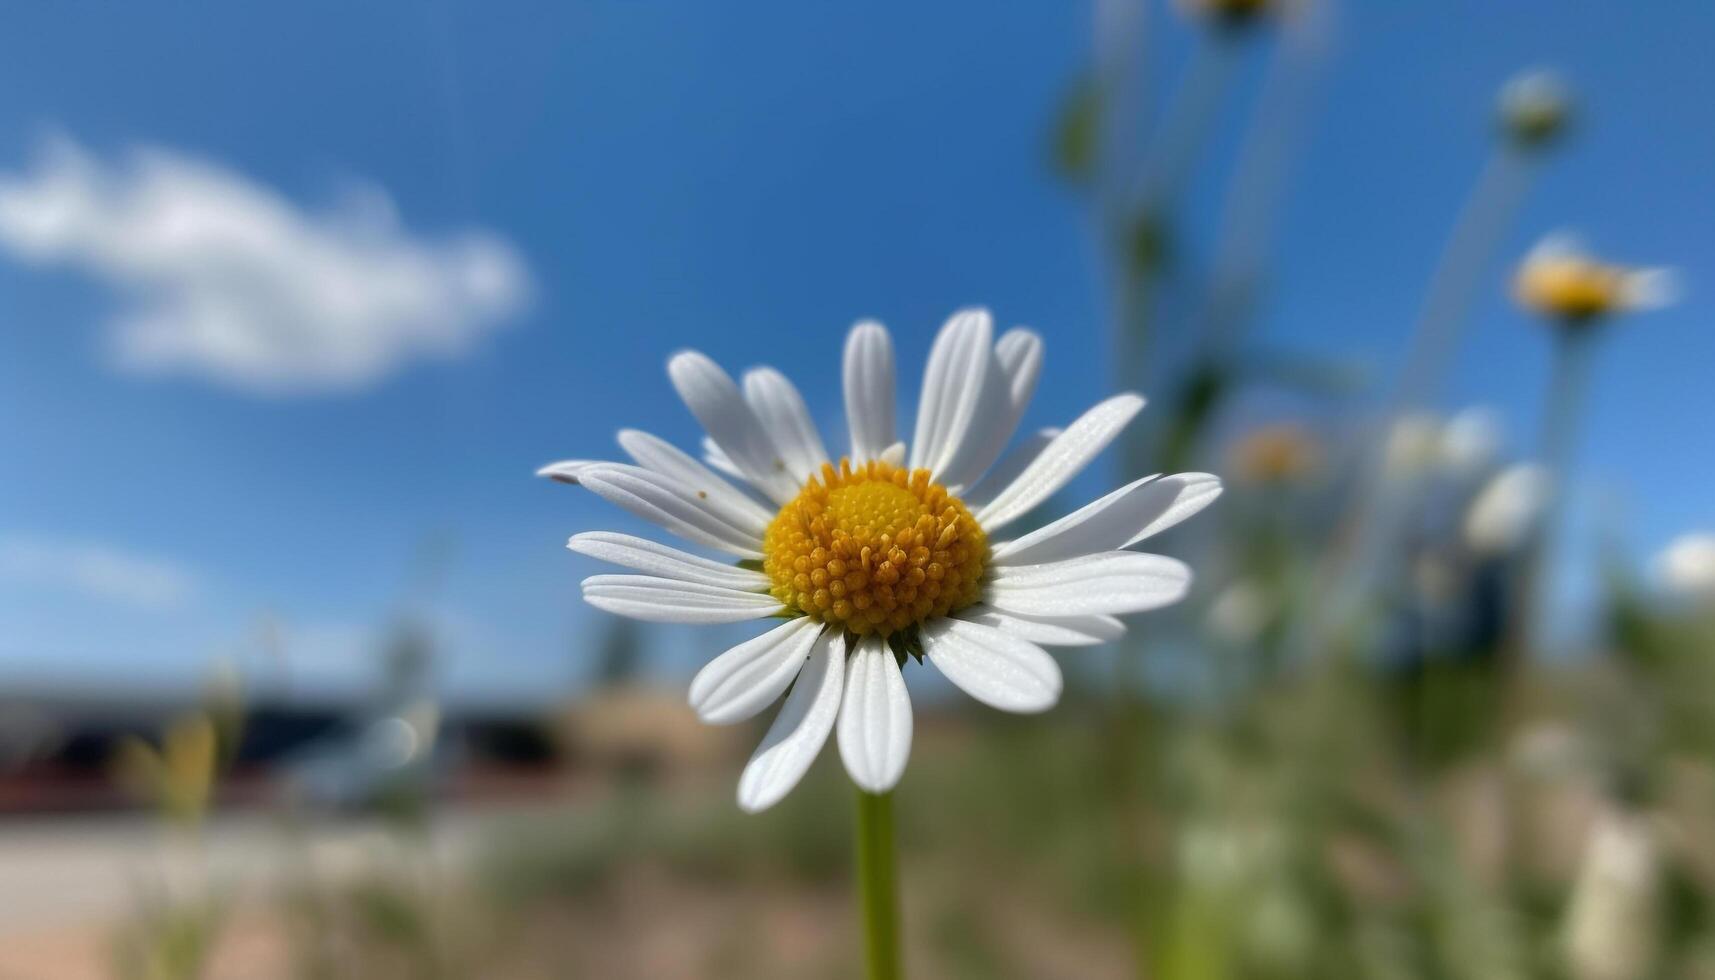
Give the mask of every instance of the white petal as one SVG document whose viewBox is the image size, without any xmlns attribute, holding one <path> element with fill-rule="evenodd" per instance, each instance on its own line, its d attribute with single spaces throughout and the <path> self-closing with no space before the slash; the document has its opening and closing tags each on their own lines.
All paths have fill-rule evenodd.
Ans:
<svg viewBox="0 0 1715 980">
<path fill-rule="evenodd" d="M 1055 660 L 1037 645 L 983 624 L 952 618 L 939 620 L 921 632 L 926 658 L 957 686 L 981 702 L 1002 710 L 1024 714 L 1046 710 L 1057 701 L 1063 687 L 1061 672 Z"/>
<path fill-rule="evenodd" d="M 1188 591 L 1192 576 L 1186 564 L 1165 556 L 1115 551 L 1044 564 L 996 568 L 985 590 L 984 602 L 998 610 L 1030 616 L 1062 616 L 1088 614 L 1123 614 L 1154 609 L 1180 600 Z"/>
<path fill-rule="evenodd" d="M 1110 616 L 1089 614 L 1063 617 L 1025 616 L 1005 612 L 980 604 L 958 612 L 956 618 L 997 628 L 1036 644 L 1051 646 L 1090 646 L 1113 641 L 1125 633 L 1125 625 L 1119 620 Z"/>
<path fill-rule="evenodd" d="M 809 659 L 800 670 L 791 693 L 742 773 L 738 788 L 738 806 L 752 814 L 774 805 L 795 787 L 821 750 L 838 716 L 844 683 L 846 642 L 844 632 L 831 630 L 821 634 Z"/>
<path fill-rule="evenodd" d="M 892 444 L 882 451 L 878 459 L 895 467 L 904 466 L 906 455 L 906 445 L 902 440 Z"/>
<path fill-rule="evenodd" d="M 1072 479 L 1102 451 L 1144 405 L 1144 398 L 1128 393 L 1110 398 L 1089 410 L 1052 441 L 1006 489 L 976 514 L 977 521 L 991 533 L 1033 509 Z"/>
<path fill-rule="evenodd" d="M 592 606 L 621 616 L 655 622 L 708 624 L 737 622 L 770 617 L 784 613 L 784 606 L 769 595 L 641 575 L 597 575 L 584 580 L 582 584 L 584 599 Z"/>
<path fill-rule="evenodd" d="M 837 726 L 837 740 L 842 760 L 853 782 L 870 793 L 883 793 L 893 788 L 902 776 L 909 755 L 913 724 L 910 700 L 895 657 L 880 638 L 868 636 L 860 639 L 856 650 L 848 659 L 844 696 Z"/>
<path fill-rule="evenodd" d="M 784 460 L 789 471 L 800 486 L 830 458 L 801 395 L 786 377 L 773 368 L 762 367 L 749 370 L 744 377 L 744 395 L 772 441 L 779 456 Z"/>
<path fill-rule="evenodd" d="M 657 437 L 639 430 L 625 429 L 618 434 L 618 442 L 639 466 L 678 480 L 698 494 L 700 499 L 716 499 L 736 518 L 744 518 L 743 527 L 761 537 L 772 519 L 772 513 L 688 454 Z"/>
<path fill-rule="evenodd" d="M 1545 235 L 1536 242 L 1524 258 L 1525 263 L 1574 257 L 1583 258 L 1589 256 L 1589 246 L 1582 235 L 1565 229 L 1559 229 Z"/>
<path fill-rule="evenodd" d="M 690 684 L 688 702 L 700 719 L 711 724 L 730 724 L 750 718 L 775 701 L 798 674 L 823 628 L 816 621 L 800 616 L 728 650 L 703 667 Z"/>
<path fill-rule="evenodd" d="M 1125 541 L 1122 547 L 1129 547 L 1171 528 L 1195 515 L 1215 501 L 1225 490 L 1220 478 L 1211 474 L 1193 473 L 1172 474 L 1162 478 L 1163 495 L 1167 497 L 1166 486 L 1178 483 L 1180 491 L 1171 495 L 1171 502 L 1152 519 L 1136 530 Z"/>
<path fill-rule="evenodd" d="M 1031 434 L 1016 445 L 974 486 L 960 496 L 969 508 L 974 511 L 979 510 L 990 502 L 1015 481 L 1019 476 L 1063 430 L 1056 428 L 1044 428 Z"/>
<path fill-rule="evenodd" d="M 976 423 L 994 361 L 992 346 L 992 319 L 986 310 L 974 309 L 957 312 L 947 321 L 932 345 L 922 385 L 915 431 L 910 447 L 910 469 L 926 468 L 938 477 L 963 444 L 968 431 Z"/>
<path fill-rule="evenodd" d="M 891 339 L 883 326 L 871 320 L 856 325 L 847 338 L 844 354 L 843 376 L 845 408 L 851 435 L 851 453 L 854 464 L 875 458 L 895 441 L 895 405 L 894 354 Z"/>
<path fill-rule="evenodd" d="M 538 469 L 535 475 L 571 485 L 577 485 L 579 471 L 595 462 L 591 460 L 565 460 L 546 465 Z"/>
<path fill-rule="evenodd" d="M 1221 494 L 1221 480 L 1209 474 L 1194 473 L 1146 477 L 1115 491 L 1073 513 L 1020 538 L 996 545 L 990 561 L 996 566 L 1043 563 L 1127 547 L 1184 520 L 1204 508 Z"/>
<path fill-rule="evenodd" d="M 1675 270 L 1664 268 L 1651 268 L 1632 271 L 1626 275 L 1623 287 L 1623 303 L 1627 309 L 1638 311 L 1659 309 L 1677 303 L 1683 291 L 1680 278 Z"/>
<path fill-rule="evenodd" d="M 611 463 L 601 463 L 584 468 L 578 475 L 581 484 L 609 501 L 690 541 L 746 558 L 761 559 L 761 537 L 750 529 L 748 520 L 724 507 L 716 499 L 699 497 L 696 491 L 672 478 L 640 467 Z"/>
<path fill-rule="evenodd" d="M 1042 363 L 1043 346 L 1040 338 L 1029 329 L 1015 328 L 1002 337 L 997 343 L 977 421 L 967 435 L 955 458 L 938 477 L 951 492 L 958 493 L 975 482 L 993 467 L 1013 435 L 1033 394 Z"/>
<path fill-rule="evenodd" d="M 706 435 L 702 438 L 703 459 L 711 468 L 721 473 L 736 479 L 744 480 L 743 474 L 714 440 Z"/>
<path fill-rule="evenodd" d="M 671 357 L 668 366 L 669 375 L 678 393 L 707 432 L 752 484 L 777 503 L 786 503 L 797 494 L 799 487 L 774 449 L 772 440 L 732 379 L 708 357 L 696 351 L 684 351 Z"/>
<path fill-rule="evenodd" d="M 616 532 L 596 531 L 574 535 L 566 546 L 575 552 L 664 578 L 744 591 L 759 592 L 767 590 L 771 583 L 769 577 L 760 572 L 725 564 L 687 553 L 653 541 Z"/>
<path fill-rule="evenodd" d="M 1039 335 L 1027 328 L 1014 328 L 1002 336 L 996 344 L 996 353 L 1007 379 L 1009 401 L 1014 417 L 1014 424 L 1022 415 L 1034 394 L 1044 358 L 1044 345 Z"/>
</svg>

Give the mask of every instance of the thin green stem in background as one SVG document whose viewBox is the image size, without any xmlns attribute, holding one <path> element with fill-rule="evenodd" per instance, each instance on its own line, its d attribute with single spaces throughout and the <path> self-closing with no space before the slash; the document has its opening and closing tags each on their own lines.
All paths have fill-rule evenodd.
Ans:
<svg viewBox="0 0 1715 980">
<path fill-rule="evenodd" d="M 1542 419 L 1538 454 L 1547 476 L 1547 489 L 1535 537 L 1527 553 L 1520 581 L 1520 619 L 1512 653 L 1515 658 L 1529 657 L 1541 643 L 1540 632 L 1552 587 L 1552 563 L 1568 495 L 1569 479 L 1576 448 L 1576 435 L 1588 380 L 1592 348 L 1597 324 L 1558 326 L 1553 368 Z"/>
<path fill-rule="evenodd" d="M 1159 126 L 1151 138 L 1132 190 L 1131 205 L 1146 214 L 1159 214 L 1162 209 L 1178 201 L 1211 136 L 1237 68 L 1239 44 L 1232 38 L 1213 36 L 1202 39 L 1191 53 L 1191 58 L 1180 84 L 1172 93 Z"/>
<path fill-rule="evenodd" d="M 1170 250 L 1170 211 L 1194 172 L 1225 101 L 1238 61 L 1237 45 L 1229 38 L 1207 38 L 1195 49 L 1184 78 L 1171 96 L 1162 121 L 1150 140 L 1129 193 L 1121 199 L 1103 201 L 1114 292 L 1113 364 L 1119 389 L 1145 390 L 1154 343 L 1154 319 Z M 1110 724 L 1102 734 L 1111 750 L 1119 807 L 1120 856 L 1133 889 L 1129 901 L 1139 975 L 1145 975 L 1150 957 L 1149 924 L 1155 911 L 1149 902 L 1149 862 L 1143 834 L 1145 797 L 1153 781 L 1139 750 L 1145 711 L 1138 672 L 1143 654 L 1140 634 L 1134 629 L 1115 652 L 1114 707 Z M 1138 426 L 1119 445 L 1120 482 L 1129 482 L 1148 469 L 1155 443 Z"/>
<path fill-rule="evenodd" d="M 856 864 L 867 967 L 865 975 L 869 980 L 896 980 L 903 975 L 900 965 L 898 930 L 899 921 L 895 873 L 894 825 L 891 793 L 873 794 L 858 789 L 856 799 Z"/>
<path fill-rule="evenodd" d="M 1413 333 L 1410 348 L 1393 396 L 1392 415 L 1413 411 L 1432 401 L 1444 382 L 1473 305 L 1482 291 L 1483 279 L 1529 190 L 1538 154 L 1505 141 L 1498 144 L 1458 215 L 1445 250 L 1437 266 Z"/>
</svg>

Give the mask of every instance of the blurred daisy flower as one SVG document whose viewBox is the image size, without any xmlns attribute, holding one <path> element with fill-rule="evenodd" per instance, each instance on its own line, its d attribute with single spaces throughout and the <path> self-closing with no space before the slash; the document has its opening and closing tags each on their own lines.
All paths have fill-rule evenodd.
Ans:
<svg viewBox="0 0 1715 980">
<path fill-rule="evenodd" d="M 1246 481 L 1267 484 L 1277 484 L 1294 482 L 1308 476 L 1320 465 L 1321 450 L 1314 436 L 1302 426 L 1292 423 L 1275 423 L 1248 432 L 1233 445 L 1230 455 L 1233 471 Z"/>
<path fill-rule="evenodd" d="M 1528 254 L 1515 275 L 1514 296 L 1523 307 L 1568 325 L 1581 325 L 1611 314 L 1654 309 L 1671 304 L 1679 294 L 1673 271 L 1659 268 L 1636 268 L 1607 263 L 1592 257 L 1575 237 L 1557 233 L 1544 239 Z"/>
<path fill-rule="evenodd" d="M 1415 479 L 1430 471 L 1440 459 L 1442 447 L 1442 422 L 1437 416 L 1424 412 L 1404 415 L 1394 420 L 1386 434 L 1383 451 L 1383 471 L 1389 478 L 1400 481 Z"/>
<path fill-rule="evenodd" d="M 1476 474 L 1488 468 L 1499 454 L 1502 438 L 1502 426 L 1496 413 L 1491 409 L 1476 407 L 1465 409 L 1454 415 L 1441 430 L 1439 451 L 1440 461 L 1447 469 L 1457 474 Z"/>
<path fill-rule="evenodd" d="M 1506 134 L 1522 146 L 1532 148 L 1543 145 L 1561 134 L 1569 123 L 1572 112 L 1572 101 L 1568 87 L 1558 74 L 1549 70 L 1535 69 L 1516 75 L 1502 87 L 1498 100 L 1498 114 L 1501 125 Z"/>
<path fill-rule="evenodd" d="M 700 352 L 681 352 L 667 363 L 671 383 L 707 432 L 706 465 L 652 435 L 623 429 L 617 440 L 633 463 L 571 461 L 546 466 L 540 474 L 579 485 L 691 543 L 737 559 L 732 565 L 617 532 L 589 532 L 572 537 L 570 549 L 642 573 L 593 576 L 582 583 L 585 601 L 606 611 L 643 620 L 708 624 L 774 619 L 785 621 L 716 657 L 692 680 L 691 707 L 708 724 L 741 722 L 788 696 L 740 779 L 738 803 L 751 812 L 773 805 L 799 781 L 832 731 L 851 779 L 866 792 L 885 793 L 902 778 L 914 725 L 901 667 L 925 658 L 955 685 L 983 703 L 1012 712 L 1041 712 L 1056 703 L 1063 684 L 1059 667 L 1042 647 L 1102 644 L 1125 632 L 1116 615 L 1155 609 L 1184 597 L 1192 572 L 1175 559 L 1124 550 L 1198 512 L 1219 496 L 1221 481 L 1203 473 L 1141 478 L 1051 524 L 1007 541 L 997 536 L 1068 483 L 1100 453 L 1144 406 L 1142 397 L 1125 393 L 1101 402 L 1063 429 L 1035 433 L 1005 452 L 1037 383 L 1044 350 L 1038 335 L 1020 328 L 995 339 L 989 313 L 968 309 L 952 316 L 931 347 L 910 448 L 896 439 L 894 345 L 879 323 L 859 323 L 847 337 L 843 375 L 850 455 L 829 454 L 796 387 L 771 367 L 752 368 L 738 383 Z"/>
<path fill-rule="evenodd" d="M 1278 604 L 1260 582 L 1242 578 L 1222 590 L 1209 607 L 1206 618 L 1206 626 L 1214 636 L 1236 648 L 1247 648 L 1258 642 L 1276 617 Z"/>
<path fill-rule="evenodd" d="M 1547 503 L 1552 484 L 1548 473 L 1540 466 L 1532 464 L 1515 464 L 1500 471 L 1476 494 L 1465 515 L 1462 531 L 1465 544 L 1475 554 L 1487 556 L 1502 556 L 1516 551 L 1535 529 Z"/>
</svg>

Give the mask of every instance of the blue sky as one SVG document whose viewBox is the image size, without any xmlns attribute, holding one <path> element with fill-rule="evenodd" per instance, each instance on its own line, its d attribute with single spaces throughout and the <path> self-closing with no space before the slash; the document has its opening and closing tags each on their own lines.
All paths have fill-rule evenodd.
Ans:
<svg viewBox="0 0 1715 980">
<path fill-rule="evenodd" d="M 288 386 L 237 377 L 228 359 L 130 361 L 114 352 L 115 334 L 138 302 L 124 270 L 154 272 L 149 249 L 105 273 L 0 251 L 0 528 L 35 575 L 0 577 L 0 677 L 179 684 L 214 656 L 252 657 L 263 622 L 278 623 L 290 655 L 319 678 L 360 677 L 372 638 L 405 607 L 434 605 L 449 649 L 448 684 L 469 695 L 543 691 L 576 676 L 575 641 L 600 621 L 575 598 L 588 564 L 559 547 L 569 532 L 620 523 L 594 498 L 529 478 L 548 459 L 609 453 L 615 428 L 636 425 L 690 446 L 696 433 L 661 371 L 671 350 L 697 345 L 733 369 L 769 361 L 793 376 L 830 427 L 836 419 L 839 342 L 855 318 L 876 316 L 894 328 L 910 393 L 931 331 L 957 306 L 979 303 L 1045 334 L 1050 356 L 1031 423 L 1062 423 L 1106 391 L 1103 310 L 1082 204 L 1046 166 L 1049 125 L 1089 55 L 1089 12 L 1078 4 L 823 6 L 816 4 L 442 4 L 115 5 L 93 12 L 31 3 L 0 13 L 0 180 L 38 174 L 44 141 L 70 141 L 96 167 L 124 175 L 135 147 L 153 147 L 179 166 L 209 166 L 289 208 L 354 250 L 466 270 L 464 245 L 486 241 L 521 277 L 497 300 L 477 289 L 429 298 L 459 340 L 444 351 L 417 334 L 382 349 L 373 372 L 330 382 L 332 367 L 297 363 Z M 1487 153 L 1493 91 L 1516 69 L 1545 63 L 1567 74 L 1585 106 L 1578 133 L 1547 165 L 1504 253 L 1519 255 L 1539 233 L 1571 225 L 1618 258 L 1679 266 L 1690 289 L 1683 304 L 1616 328 L 1598 365 L 1580 467 L 1590 499 L 1617 501 L 1618 528 L 1640 556 L 1686 528 L 1715 526 L 1710 444 L 1712 256 L 1715 64 L 1706 55 L 1715 9 L 1698 1 L 1359 3 L 1342 3 L 1315 129 L 1295 167 L 1258 336 L 1266 344 L 1392 367 L 1451 219 Z M 1528 440 L 1546 376 L 1545 338 L 1505 302 L 1499 268 L 1473 319 L 1446 405 L 1494 404 L 1517 440 Z M 1250 64 L 1185 209 L 1191 237 L 1208 235 L 1257 73 Z M 1192 33 L 1166 10 L 1153 11 L 1156 90 L 1171 85 Z M 685 629 L 663 637 L 672 652 L 708 643 Z"/>
</svg>

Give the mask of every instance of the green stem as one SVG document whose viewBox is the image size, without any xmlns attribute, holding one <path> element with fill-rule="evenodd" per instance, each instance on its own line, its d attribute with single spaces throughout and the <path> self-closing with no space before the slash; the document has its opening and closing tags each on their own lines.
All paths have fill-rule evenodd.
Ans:
<svg viewBox="0 0 1715 980">
<path fill-rule="evenodd" d="M 1495 149 L 1458 214 L 1444 251 L 1436 267 L 1414 328 L 1403 368 L 1391 398 L 1390 416 L 1395 417 L 1430 404 L 1444 383 L 1476 299 L 1481 295 L 1487 271 L 1526 197 L 1536 168 L 1537 157 L 1505 142 Z"/>
<path fill-rule="evenodd" d="M 1522 572 L 1520 586 L 1520 617 L 1513 657 L 1521 660 L 1531 655 L 1542 642 L 1541 629 L 1552 592 L 1553 567 L 1560 528 L 1567 503 L 1569 480 L 1576 448 L 1576 434 L 1588 380 L 1595 325 L 1555 325 L 1555 357 L 1542 420 L 1539 454 L 1549 480 L 1547 492 Z"/>
<path fill-rule="evenodd" d="M 875 795 L 858 789 L 856 803 L 856 857 L 859 897 L 862 913 L 868 980 L 898 980 L 903 974 L 900 965 L 895 867 L 894 826 L 891 792 Z"/>
</svg>

